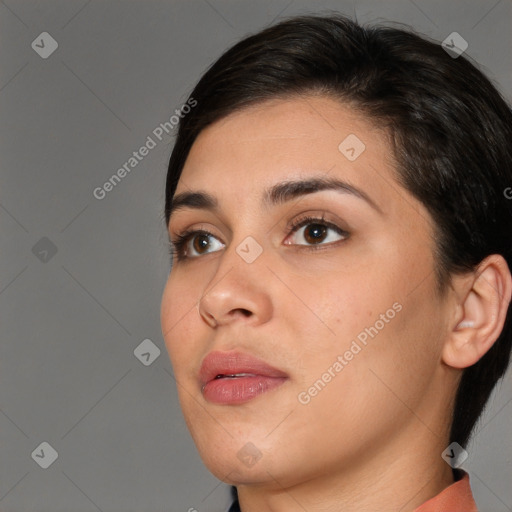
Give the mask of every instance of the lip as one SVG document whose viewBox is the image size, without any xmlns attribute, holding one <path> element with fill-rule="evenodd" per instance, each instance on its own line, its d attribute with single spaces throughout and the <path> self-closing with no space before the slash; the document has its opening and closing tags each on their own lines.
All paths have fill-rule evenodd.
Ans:
<svg viewBox="0 0 512 512">
<path fill-rule="evenodd" d="M 258 358 L 246 353 L 236 352 L 225 352 L 215 351 L 209 353 L 203 360 L 199 374 L 202 393 L 206 400 L 218 404 L 235 404 L 244 403 L 283 384 L 288 378 L 287 374 Z M 225 377 L 216 378 L 221 375 Z"/>
</svg>

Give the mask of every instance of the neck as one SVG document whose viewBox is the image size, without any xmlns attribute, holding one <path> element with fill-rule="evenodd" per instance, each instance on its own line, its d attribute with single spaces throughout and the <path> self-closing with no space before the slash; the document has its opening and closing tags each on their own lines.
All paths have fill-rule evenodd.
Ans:
<svg viewBox="0 0 512 512">
<path fill-rule="evenodd" d="M 438 437 L 426 430 L 424 425 L 413 422 L 408 436 L 398 436 L 370 456 L 366 453 L 363 461 L 353 461 L 345 467 L 325 474 L 318 473 L 306 480 L 287 485 L 284 479 L 272 478 L 267 482 L 258 486 L 238 486 L 239 501 L 242 512 L 304 512 L 304 510 L 314 510 L 318 512 L 373 512 L 411 512 L 454 482 L 452 468 L 440 457 L 447 444 L 444 436 Z"/>
</svg>

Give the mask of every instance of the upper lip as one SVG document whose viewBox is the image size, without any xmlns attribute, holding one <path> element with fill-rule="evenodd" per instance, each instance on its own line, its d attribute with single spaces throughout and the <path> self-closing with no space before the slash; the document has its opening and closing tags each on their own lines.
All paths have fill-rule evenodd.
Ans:
<svg viewBox="0 0 512 512">
<path fill-rule="evenodd" d="M 214 379 L 219 375 L 232 375 L 244 373 L 277 378 L 287 377 L 287 374 L 271 366 L 261 359 L 246 353 L 236 352 L 228 352 L 212 351 L 203 359 L 199 374 L 202 386 Z"/>
</svg>

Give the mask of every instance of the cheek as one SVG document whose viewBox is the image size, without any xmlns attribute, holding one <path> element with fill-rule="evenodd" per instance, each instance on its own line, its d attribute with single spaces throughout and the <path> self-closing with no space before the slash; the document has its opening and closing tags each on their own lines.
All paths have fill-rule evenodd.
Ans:
<svg viewBox="0 0 512 512">
<path fill-rule="evenodd" d="M 304 363 L 308 369 L 306 378 L 300 387 L 302 401 L 299 410 L 302 421 L 295 427 L 306 437 L 314 422 L 316 438 L 329 438 L 330 446 L 338 444 L 346 454 L 360 446 L 358 440 L 368 444 L 379 443 L 383 436 L 390 435 L 411 418 L 411 410 L 416 411 L 424 396 L 435 366 L 435 359 L 426 347 L 429 340 L 418 332 L 414 310 L 409 310 L 406 305 L 382 326 L 376 319 L 362 328 L 351 326 L 352 333 L 342 336 L 330 347 L 324 346 L 317 350 L 311 349 L 311 353 Z M 347 438 L 352 440 L 352 448 L 346 444 Z"/>
<path fill-rule="evenodd" d="M 386 302 L 361 333 L 366 344 L 359 343 L 360 335 L 355 337 L 362 349 L 357 356 L 358 373 L 353 376 L 355 388 L 360 387 L 364 395 L 363 400 L 368 400 L 378 414 L 395 414 L 397 419 L 401 417 L 406 418 L 411 410 L 415 410 L 425 397 L 437 367 L 439 359 L 441 332 L 435 319 L 436 301 L 427 290 L 417 290 L 415 294 L 401 293 L 396 294 L 397 299 L 391 308 Z"/>
<path fill-rule="evenodd" d="M 324 278 L 320 284 L 317 279 L 306 280 L 293 288 L 297 296 L 304 299 L 304 304 L 297 300 L 295 309 L 287 313 L 294 316 L 296 321 L 308 326 L 308 330 L 316 334 L 316 339 L 310 341 L 311 349 L 318 352 L 326 352 L 342 353 L 350 348 L 351 343 L 359 334 L 362 340 L 369 335 L 364 332 L 378 321 L 381 328 L 380 315 L 386 313 L 393 305 L 397 297 L 383 279 L 377 280 L 367 273 L 344 272 L 336 273 Z M 390 315 L 395 313 L 394 309 Z"/>
<path fill-rule="evenodd" d="M 302 366 L 307 369 L 302 386 L 309 387 L 316 381 L 333 381 L 327 386 L 332 390 L 338 388 L 330 398 L 335 401 L 342 395 L 350 401 L 355 397 L 375 403 L 377 408 L 379 400 L 386 399 L 393 400 L 393 389 L 404 394 L 404 398 L 414 400 L 436 365 L 439 334 L 434 319 L 436 302 L 431 292 L 433 283 L 427 279 L 423 286 L 411 293 L 409 282 L 403 277 L 403 266 L 388 264 L 386 274 L 376 265 L 364 274 L 339 274 L 327 285 L 319 286 L 307 281 L 297 290 L 297 295 L 305 297 L 318 318 L 304 308 L 292 312 L 303 334 L 304 349 L 301 354 Z M 330 368 L 337 377 L 332 379 L 328 373 Z M 323 399 L 327 400 L 330 394 L 322 391 Z M 340 371 L 339 356 L 344 369 Z"/>
<path fill-rule="evenodd" d="M 175 371 L 180 372 L 184 366 L 179 363 L 188 357 L 189 351 L 193 348 L 193 344 L 185 341 L 193 339 L 192 328 L 192 323 L 197 315 L 197 305 L 199 294 L 195 292 L 193 288 L 184 281 L 177 278 L 171 273 L 166 284 L 162 297 L 161 306 L 161 324 L 163 336 L 167 350 Z"/>
<path fill-rule="evenodd" d="M 335 405 L 340 414 L 357 411 L 365 403 L 371 401 L 373 377 L 368 369 L 369 364 L 376 362 L 392 367 L 393 363 L 394 340 L 396 333 L 393 323 L 397 321 L 399 304 L 393 310 L 394 296 L 383 279 L 370 286 L 360 274 L 339 273 L 334 278 L 322 280 L 321 285 L 316 279 L 303 279 L 293 286 L 294 295 L 302 300 L 287 297 L 275 302 L 287 305 L 287 309 L 280 310 L 280 318 L 291 319 L 286 323 L 295 336 L 287 337 L 289 344 L 288 352 L 297 358 L 296 373 L 297 391 L 303 393 L 298 400 L 301 404 L 310 399 L 313 407 L 301 410 L 307 417 L 325 414 Z M 378 345 L 387 349 L 380 352 L 371 345 Z M 346 415 L 341 421 L 348 422 Z M 387 323 L 380 318 L 382 313 Z"/>
<path fill-rule="evenodd" d="M 190 285 L 171 274 L 167 282 L 162 296 L 161 309 L 161 323 L 163 336 L 167 352 L 173 368 L 173 374 L 176 381 L 176 388 L 184 418 L 191 433 L 197 427 L 195 418 L 201 418 L 201 410 L 197 409 L 197 395 L 200 391 L 196 379 L 197 368 L 193 364 L 197 359 L 197 344 L 193 342 L 197 337 L 197 295 Z M 203 424 L 199 420 L 199 425 Z"/>
</svg>

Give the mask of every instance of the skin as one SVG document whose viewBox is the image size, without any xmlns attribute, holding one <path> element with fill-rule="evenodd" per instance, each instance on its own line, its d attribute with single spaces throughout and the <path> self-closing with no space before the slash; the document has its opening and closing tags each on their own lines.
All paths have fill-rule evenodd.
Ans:
<svg viewBox="0 0 512 512">
<path fill-rule="evenodd" d="M 463 368 L 475 362 L 486 352 L 500 333 L 511 293 L 510 272 L 500 255 L 487 259 L 476 273 L 454 278 L 453 285 L 443 296 L 436 292 L 433 252 L 435 237 L 429 212 L 395 180 L 395 164 L 386 133 L 347 105 L 326 97 L 313 95 L 267 101 L 224 118 L 201 132 L 192 147 L 175 193 L 201 190 L 217 197 L 219 211 L 183 207 L 170 218 L 169 231 L 171 239 L 186 229 L 206 229 L 212 233 L 211 243 L 202 253 L 188 252 L 190 259 L 174 263 L 161 300 L 162 330 L 177 382 L 181 406 L 191 434 L 205 465 L 219 479 L 237 486 L 242 511 L 411 511 L 453 483 L 451 467 L 440 457 L 447 445 L 452 401 Z M 202 359 L 212 350 L 249 352 L 288 374 L 288 378 L 282 386 L 241 405 L 210 404 L 202 395 L 198 375 Z M 377 207 L 352 194 L 323 190 L 272 206 L 262 203 L 263 191 L 278 182 L 326 176 L 346 180 L 369 196 Z M 356 336 L 379 320 L 397 302 L 402 308 L 306 405 L 298 400 L 350 347 Z M 311 225 L 290 232 L 288 222 L 306 215 L 322 217 L 349 233 L 346 239 L 332 230 L 321 244 L 311 244 Z M 235 250 L 248 235 L 255 239 L 264 251 L 253 263 L 246 263 Z M 337 147 L 350 134 L 355 134 L 367 148 L 352 162 Z M 253 466 L 245 465 L 236 454 L 251 442 L 261 456 Z M 473 328 L 457 328 L 461 321 L 473 321 Z"/>
</svg>

